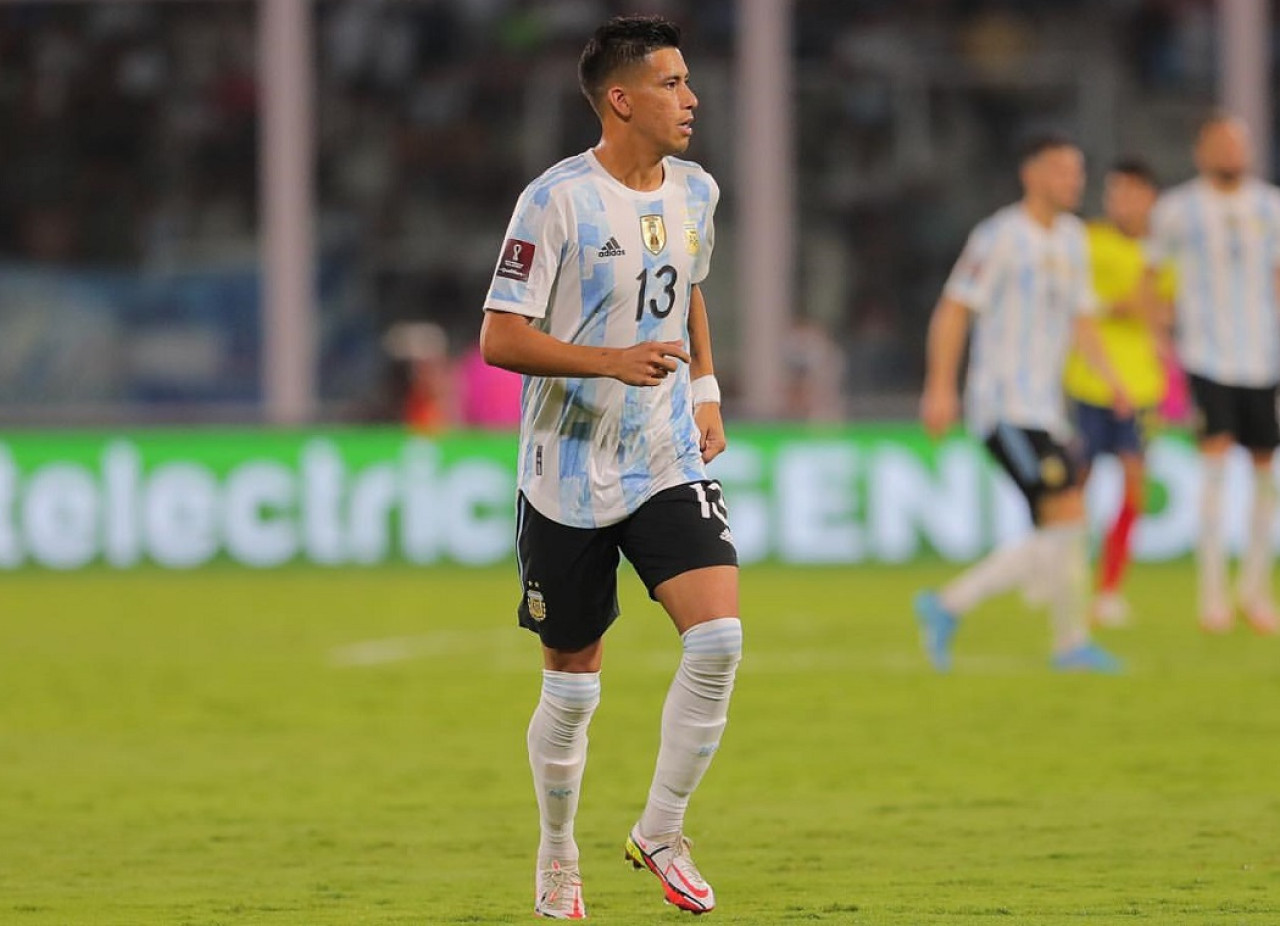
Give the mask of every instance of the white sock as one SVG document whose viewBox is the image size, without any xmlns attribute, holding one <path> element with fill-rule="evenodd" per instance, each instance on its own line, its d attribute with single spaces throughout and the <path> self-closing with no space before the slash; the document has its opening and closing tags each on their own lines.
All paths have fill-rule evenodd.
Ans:
<svg viewBox="0 0 1280 926">
<path fill-rule="evenodd" d="M 1227 560 L 1224 542 L 1221 507 L 1225 474 L 1225 459 L 1220 456 L 1202 456 L 1202 486 L 1200 526 L 1196 549 L 1199 581 L 1200 610 L 1203 615 L 1213 613 L 1227 608 Z"/>
<path fill-rule="evenodd" d="M 1272 533 L 1276 507 L 1277 493 L 1270 466 L 1254 468 L 1254 481 L 1252 507 L 1250 518 L 1248 543 L 1243 560 L 1239 580 L 1239 597 L 1246 606 L 1271 602 L 1271 574 L 1273 558 Z"/>
<path fill-rule="evenodd" d="M 660 748 L 647 803 L 639 823 L 640 833 L 648 838 L 681 832 L 689 799 L 710 764 L 726 725 L 729 702 L 742 649 L 741 623 L 737 617 L 725 617 L 696 625 L 682 635 L 683 655 L 664 705 Z"/>
<path fill-rule="evenodd" d="M 544 670 L 541 696 L 528 728 L 527 744 L 540 813 L 541 836 L 538 854 L 540 865 L 553 860 L 576 862 L 579 856 L 573 833 L 575 816 L 587 753 L 587 729 L 592 715 L 599 702 L 601 686 L 599 673 L 572 673 Z"/>
<path fill-rule="evenodd" d="M 1090 636 L 1087 621 L 1089 597 L 1088 556 L 1086 527 L 1082 521 L 1049 525 L 1039 530 L 1044 558 L 1041 569 L 1048 597 L 1049 613 L 1055 653 L 1067 652 L 1088 642 Z"/>
<path fill-rule="evenodd" d="M 971 610 L 983 601 L 1027 582 L 1036 568 L 1039 531 L 1014 544 L 996 549 L 945 586 L 939 593 L 940 602 L 951 614 L 958 617 Z"/>
</svg>

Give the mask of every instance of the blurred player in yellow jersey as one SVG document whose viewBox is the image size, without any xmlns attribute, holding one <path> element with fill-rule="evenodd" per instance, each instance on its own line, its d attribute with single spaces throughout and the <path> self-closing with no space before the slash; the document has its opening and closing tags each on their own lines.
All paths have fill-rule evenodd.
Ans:
<svg viewBox="0 0 1280 926">
<path fill-rule="evenodd" d="M 1129 558 L 1131 533 L 1144 504 L 1144 451 L 1146 423 L 1165 391 L 1165 373 L 1153 320 L 1160 311 L 1143 285 L 1145 266 L 1143 239 L 1147 236 L 1149 218 L 1159 192 L 1152 170 L 1139 159 L 1127 159 L 1117 162 L 1107 174 L 1104 198 L 1105 218 L 1090 223 L 1087 230 L 1093 283 L 1100 307 L 1099 328 L 1109 360 L 1125 386 L 1134 413 L 1123 417 L 1114 411 L 1114 391 L 1077 350 L 1069 358 L 1064 375 L 1066 393 L 1073 403 L 1086 474 L 1098 455 L 1113 454 L 1120 460 L 1124 475 L 1124 498 L 1102 546 L 1093 616 L 1103 627 L 1125 624 L 1129 609 L 1120 589 Z M 1167 271 L 1160 277 L 1158 299 L 1172 299 L 1172 275 Z"/>
</svg>

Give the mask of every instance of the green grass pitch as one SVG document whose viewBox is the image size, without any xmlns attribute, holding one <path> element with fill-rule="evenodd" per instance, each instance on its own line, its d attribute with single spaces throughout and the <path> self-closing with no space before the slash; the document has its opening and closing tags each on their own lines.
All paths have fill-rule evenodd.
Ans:
<svg viewBox="0 0 1280 926">
<path fill-rule="evenodd" d="M 492 924 L 530 922 L 536 821 L 523 737 L 540 681 L 534 638 L 514 627 L 514 569 L 490 570 L 285 571 L 4 576 L 0 583 L 0 922 L 7 926 L 283 924 Z M 1139 623 L 1103 639 L 1131 663 L 1126 677 L 1057 676 L 1048 671 L 1046 622 L 1012 597 L 984 607 L 961 632 L 954 675 L 936 678 L 919 657 L 908 601 L 914 589 L 952 574 L 944 565 L 846 569 L 748 568 L 743 577 L 747 649 L 724 745 L 689 813 L 696 854 L 721 903 L 708 924 L 1280 924 L 1280 642 L 1237 633 L 1210 639 L 1195 631 L 1191 566 L 1136 567 L 1131 588 Z M 643 801 L 655 753 L 659 708 L 678 654 L 677 638 L 629 572 L 623 572 L 623 617 L 607 637 L 603 703 L 595 718 L 578 832 L 591 920 L 607 925 L 688 922 L 663 903 L 656 882 L 622 863 L 622 842 Z"/>
</svg>

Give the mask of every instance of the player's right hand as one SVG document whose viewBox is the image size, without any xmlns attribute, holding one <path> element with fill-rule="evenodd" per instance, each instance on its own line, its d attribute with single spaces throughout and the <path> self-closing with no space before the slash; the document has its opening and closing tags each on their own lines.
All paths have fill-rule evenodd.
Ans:
<svg viewBox="0 0 1280 926">
<path fill-rule="evenodd" d="M 920 411 L 921 419 L 926 432 L 933 438 L 941 438 L 958 418 L 959 401 L 955 390 L 938 389 L 929 389 L 922 395 Z"/>
<path fill-rule="evenodd" d="M 646 341 L 621 350 L 617 358 L 611 375 L 625 384 L 635 386 L 657 386 L 679 367 L 677 361 L 690 362 L 690 357 L 681 340 L 666 341 Z"/>
</svg>

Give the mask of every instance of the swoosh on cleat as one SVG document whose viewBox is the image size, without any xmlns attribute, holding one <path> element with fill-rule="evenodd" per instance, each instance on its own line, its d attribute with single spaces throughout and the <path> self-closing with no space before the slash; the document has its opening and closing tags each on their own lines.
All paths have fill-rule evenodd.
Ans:
<svg viewBox="0 0 1280 926">
<path fill-rule="evenodd" d="M 698 900 L 704 900 L 710 895 L 710 887 L 699 889 L 692 885 L 684 875 L 676 868 L 672 867 L 672 869 L 687 889 L 689 894 L 694 898 Z"/>
</svg>

